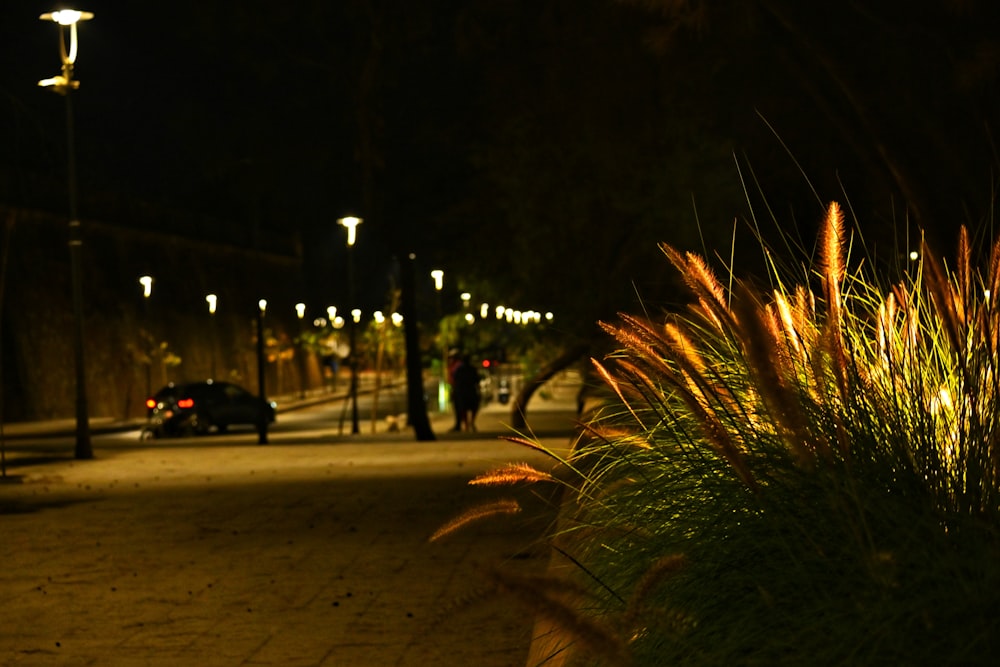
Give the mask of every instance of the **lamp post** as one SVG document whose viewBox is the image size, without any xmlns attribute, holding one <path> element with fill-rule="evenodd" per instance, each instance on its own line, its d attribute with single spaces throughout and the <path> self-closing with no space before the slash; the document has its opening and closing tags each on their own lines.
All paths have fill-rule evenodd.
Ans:
<svg viewBox="0 0 1000 667">
<path fill-rule="evenodd" d="M 352 406 L 352 434 L 360 433 L 357 398 L 358 388 L 358 357 L 356 347 L 356 333 L 359 316 L 351 317 L 351 322 L 349 326 L 349 339 L 351 362 L 350 395 Z M 353 314 L 356 310 L 356 303 L 353 250 L 356 241 L 357 233 L 356 228 L 362 221 L 359 217 L 348 216 L 338 220 L 338 223 L 347 229 L 349 297 L 349 308 Z"/>
<path fill-rule="evenodd" d="M 217 336 L 215 320 L 215 315 L 217 308 L 218 296 L 213 293 L 206 295 L 205 299 L 208 305 L 208 310 L 210 318 L 211 334 L 210 357 L 210 373 L 213 380 L 216 378 L 216 358 Z"/>
<path fill-rule="evenodd" d="M 78 48 L 77 23 L 94 18 L 92 13 L 72 10 L 62 10 L 41 15 L 40 20 L 56 22 L 59 27 L 60 53 L 62 65 L 61 75 L 39 81 L 39 86 L 50 87 L 57 93 L 65 97 L 66 104 L 67 156 L 67 171 L 69 210 L 69 240 L 74 328 L 74 354 L 76 395 L 75 404 L 76 424 L 75 459 L 93 459 L 89 425 L 84 354 L 83 301 L 81 266 L 82 237 L 77 209 L 76 174 L 73 115 L 70 92 L 79 87 L 79 82 L 72 77 Z M 67 48 L 67 30 L 70 43 Z"/>
<path fill-rule="evenodd" d="M 143 315 L 145 322 L 146 333 L 149 338 L 147 342 L 148 346 L 145 374 L 146 384 L 146 397 L 151 396 L 151 371 L 153 348 L 155 341 L 152 332 L 149 301 L 152 291 L 153 278 L 148 275 L 144 275 L 137 279 L 143 290 Z"/>
<path fill-rule="evenodd" d="M 438 339 L 441 355 L 441 379 L 438 384 L 438 412 L 444 412 L 447 408 L 449 399 L 450 379 L 448 375 L 448 362 L 449 356 L 441 325 L 443 316 L 442 295 L 444 272 L 438 268 L 429 272 L 433 280 L 436 293 L 436 311 L 439 329 L 438 334 Z"/>
<path fill-rule="evenodd" d="M 306 312 L 306 307 L 305 303 L 300 302 L 295 304 L 295 310 L 298 322 L 298 342 L 295 352 L 296 358 L 298 362 L 300 393 L 300 398 L 305 400 L 306 392 L 307 368 L 305 356 L 305 352 L 304 329 L 303 322 Z"/>
<path fill-rule="evenodd" d="M 257 341 L 258 389 L 261 406 L 259 411 L 257 428 L 258 432 L 258 444 L 268 444 L 268 420 L 266 408 L 267 403 L 265 382 L 266 376 L 266 364 L 263 321 L 265 316 L 267 301 L 261 298 L 258 302 L 258 315 L 256 319 Z"/>
</svg>

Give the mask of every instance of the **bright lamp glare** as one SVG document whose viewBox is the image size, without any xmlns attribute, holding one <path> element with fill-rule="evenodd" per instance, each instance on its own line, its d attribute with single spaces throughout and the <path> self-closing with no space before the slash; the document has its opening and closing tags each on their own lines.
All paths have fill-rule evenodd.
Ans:
<svg viewBox="0 0 1000 667">
<path fill-rule="evenodd" d="M 64 26 L 72 25 L 82 21 L 93 19 L 93 13 L 66 9 L 40 15 L 40 19 L 45 20 L 50 20 Z"/>
<path fill-rule="evenodd" d="M 362 221 L 362 219 L 352 216 L 348 216 L 340 219 L 338 222 L 347 229 L 348 232 L 347 243 L 350 248 L 355 244 L 357 235 L 356 228 Z"/>
</svg>

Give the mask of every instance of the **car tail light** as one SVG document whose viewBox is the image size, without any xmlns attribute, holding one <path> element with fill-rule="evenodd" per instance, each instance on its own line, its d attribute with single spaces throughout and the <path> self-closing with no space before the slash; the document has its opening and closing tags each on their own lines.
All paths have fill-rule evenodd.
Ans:
<svg viewBox="0 0 1000 667">
<path fill-rule="evenodd" d="M 186 409 L 193 408 L 194 404 L 194 400 L 191 398 L 186 398 L 177 400 L 177 407 L 182 409 Z"/>
<path fill-rule="evenodd" d="M 145 403 L 146 407 L 149 409 L 154 409 L 157 405 L 157 401 L 153 398 L 148 398 Z"/>
</svg>

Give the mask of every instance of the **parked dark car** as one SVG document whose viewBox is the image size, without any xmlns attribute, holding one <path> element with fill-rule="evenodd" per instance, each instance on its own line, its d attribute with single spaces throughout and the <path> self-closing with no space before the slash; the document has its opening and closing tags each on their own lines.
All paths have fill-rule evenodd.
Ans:
<svg viewBox="0 0 1000 667">
<path fill-rule="evenodd" d="M 224 432 L 232 425 L 258 425 L 263 415 L 269 423 L 275 421 L 275 402 L 267 402 L 239 386 L 228 382 L 214 381 L 199 382 L 167 385 L 147 400 L 148 422 L 143 431 L 143 437 L 171 437 L 209 433 L 211 431 Z"/>
</svg>

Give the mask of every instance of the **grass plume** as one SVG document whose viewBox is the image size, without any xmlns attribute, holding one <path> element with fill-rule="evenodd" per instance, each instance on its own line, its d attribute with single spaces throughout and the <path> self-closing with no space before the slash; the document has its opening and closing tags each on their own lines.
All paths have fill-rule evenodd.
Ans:
<svg viewBox="0 0 1000 667">
<path fill-rule="evenodd" d="M 566 614 L 591 616 L 595 628 L 576 626 L 573 637 L 611 627 L 635 664 L 719 665 L 724 664 L 989 664 L 1000 647 L 1000 315 L 994 303 L 1000 288 L 1000 241 L 992 247 L 985 271 L 975 267 L 968 232 L 961 231 L 951 266 L 926 246 L 900 282 L 889 284 L 851 259 L 850 239 L 839 204 L 831 204 L 823 221 L 815 270 L 805 281 L 777 275 L 769 292 L 733 280 L 726 291 L 703 259 L 667 246 L 661 248 L 690 289 L 690 310 L 654 320 L 623 313 L 618 322 L 601 324 L 619 348 L 593 366 L 608 388 L 609 405 L 595 417 L 566 467 L 579 477 L 568 482 L 578 492 L 556 537 L 578 565 L 588 590 Z"/>
<path fill-rule="evenodd" d="M 488 486 L 495 486 L 508 485 L 523 482 L 531 483 L 538 482 L 549 482 L 554 480 L 551 474 L 538 470 L 526 463 L 512 463 L 501 467 L 490 470 L 470 480 L 469 485 Z"/>
<path fill-rule="evenodd" d="M 500 515 L 507 515 L 518 514 L 521 510 L 521 506 L 517 501 L 510 499 L 500 499 L 478 505 L 470 508 L 458 516 L 453 518 L 434 532 L 427 541 L 433 542 L 452 534 L 469 524 L 483 519 Z"/>
</svg>

